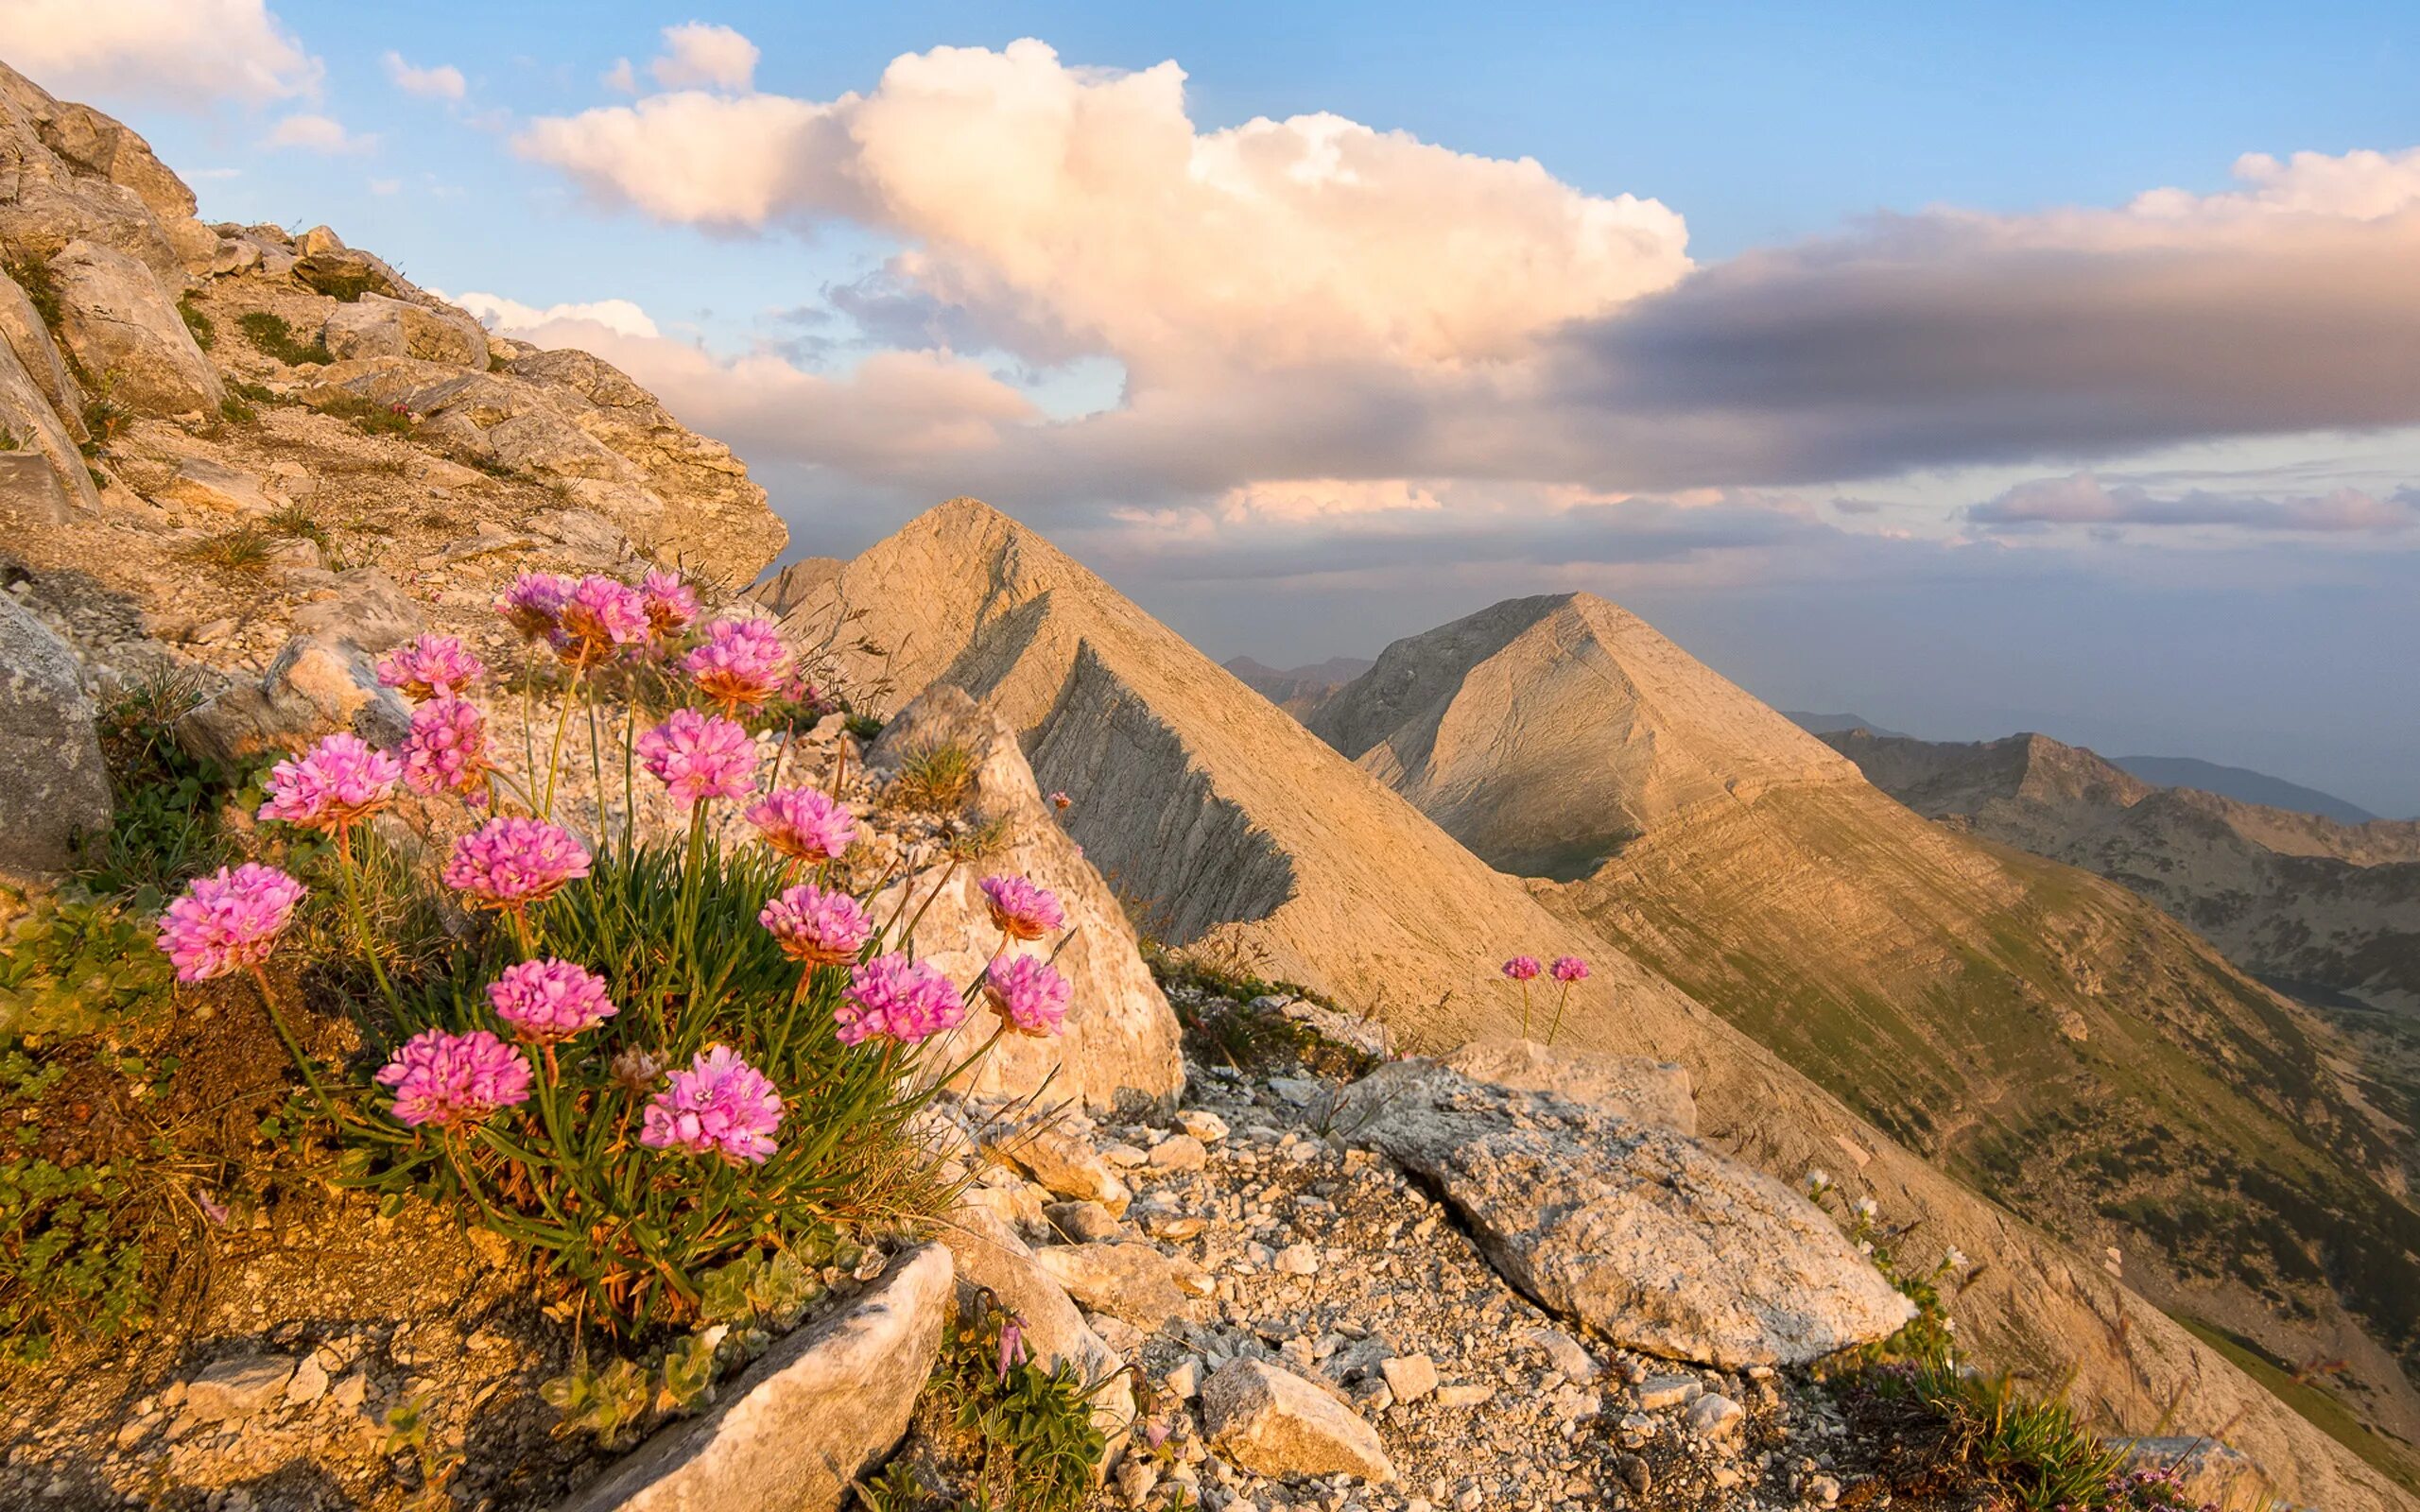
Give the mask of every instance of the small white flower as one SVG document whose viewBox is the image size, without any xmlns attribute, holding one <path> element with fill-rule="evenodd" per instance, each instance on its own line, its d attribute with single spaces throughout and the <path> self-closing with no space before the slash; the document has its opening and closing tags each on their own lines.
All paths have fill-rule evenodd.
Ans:
<svg viewBox="0 0 2420 1512">
<path fill-rule="evenodd" d="M 1953 1246 L 1948 1248 L 1944 1257 L 1945 1266 L 1955 1270 L 1963 1270 L 1969 1265 L 1969 1259 L 1962 1250 Z"/>
<path fill-rule="evenodd" d="M 1945 1332 L 1953 1335 L 1956 1332 L 1956 1320 L 1951 1317 L 1944 1317 L 1943 1326 Z"/>
<path fill-rule="evenodd" d="M 1874 1248 L 1871 1241 L 1859 1240 L 1857 1246 L 1858 1253 L 1862 1256 L 1871 1256 Z"/>
<path fill-rule="evenodd" d="M 1820 1192 L 1830 1185 L 1828 1177 L 1822 1169 L 1809 1169 L 1805 1177 L 1805 1183 L 1810 1191 Z"/>
<path fill-rule="evenodd" d="M 1861 1197 L 1852 1204 L 1853 1211 L 1860 1218 L 1871 1221 L 1878 1215 L 1878 1205 L 1876 1200 L 1870 1197 Z"/>
</svg>

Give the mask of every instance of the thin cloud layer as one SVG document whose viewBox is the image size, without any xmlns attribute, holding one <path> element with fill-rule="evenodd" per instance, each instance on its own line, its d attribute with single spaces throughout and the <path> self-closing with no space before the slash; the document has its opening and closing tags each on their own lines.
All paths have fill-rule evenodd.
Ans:
<svg viewBox="0 0 2420 1512">
<path fill-rule="evenodd" d="M 390 82 L 404 93 L 421 97 L 460 102 L 467 94 L 467 81 L 460 69 L 449 63 L 424 67 L 412 65 L 395 51 L 389 50 L 382 55 L 382 64 Z"/>
<path fill-rule="evenodd" d="M 2405 488 L 2385 498 L 2359 489 L 2340 488 L 2316 495 L 2278 497 L 2249 496 L 2198 489 L 2163 496 L 2135 482 L 2109 485 L 2087 472 L 2067 476 L 2027 481 L 1966 510 L 1968 520 L 1985 528 L 2004 532 L 2036 531 L 2057 526 L 2224 527 L 2259 532 L 2391 535 L 2420 527 L 2420 492 Z"/>
<path fill-rule="evenodd" d="M 164 100 L 196 111 L 227 100 L 251 105 L 318 96 L 324 69 L 261 0 L 0 0 L 0 34 L 9 62 L 60 94 Z"/>
</svg>

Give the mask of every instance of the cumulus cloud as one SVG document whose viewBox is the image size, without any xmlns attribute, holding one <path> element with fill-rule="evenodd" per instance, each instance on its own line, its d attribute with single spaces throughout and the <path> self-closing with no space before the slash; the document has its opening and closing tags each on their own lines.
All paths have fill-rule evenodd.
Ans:
<svg viewBox="0 0 2420 1512">
<path fill-rule="evenodd" d="M 9 62 L 52 91 L 166 101 L 191 110 L 227 100 L 254 105 L 293 98 L 317 96 L 324 70 L 262 0 L 114 0 L 108 5 L 83 0 L 0 0 L 0 32 Z"/>
<path fill-rule="evenodd" d="M 449 63 L 421 68 L 410 64 L 397 52 L 390 50 L 383 54 L 382 62 L 389 81 L 405 93 L 422 97 L 458 102 L 465 98 L 467 88 L 465 77 L 458 68 Z"/>
<path fill-rule="evenodd" d="M 263 142 L 271 148 L 295 148 L 326 155 L 362 153 L 375 149 L 376 134 L 356 134 L 348 131 L 338 121 L 327 115 L 308 112 L 289 115 L 279 120 Z"/>
<path fill-rule="evenodd" d="M 1556 180 L 1536 161 L 1481 158 L 1323 113 L 1201 131 L 1185 112 L 1183 72 L 1173 61 L 1131 74 L 1072 67 L 1030 39 L 1001 49 L 944 48 L 895 60 L 871 93 L 823 102 L 683 91 L 535 123 L 517 139 L 524 155 L 558 168 L 594 198 L 665 220 L 742 231 L 841 218 L 896 235 L 907 247 L 888 271 L 899 284 L 1006 328 L 1057 331 L 1068 349 L 1113 353 L 1146 379 L 1186 374 L 1208 363 L 1244 372 L 1316 361 L 1340 350 L 1431 366 L 1517 356 L 1541 331 L 1668 285 L 1687 268 L 1682 218 L 1656 201 L 1586 195 Z"/>
<path fill-rule="evenodd" d="M 2405 489 L 2384 497 L 2346 486 L 2310 496 L 2263 497 L 2198 490 L 2162 496 L 2136 483 L 2108 484 L 2088 472 L 2028 481 L 1965 511 L 1968 519 L 1979 525 L 2000 531 L 2037 530 L 2057 525 L 2168 527 L 2220 526 L 2264 532 L 2394 534 L 2420 526 L 2420 490 Z"/>
<path fill-rule="evenodd" d="M 561 302 L 541 308 L 490 293 L 474 291 L 457 295 L 437 294 L 478 318 L 488 328 L 503 335 L 534 341 L 553 328 L 574 323 L 593 324 L 619 336 L 655 337 L 661 333 L 642 307 L 629 300 L 615 299 L 583 302 Z"/>
<path fill-rule="evenodd" d="M 749 91 L 761 51 L 744 36 L 730 26 L 693 22 L 664 28 L 665 52 L 650 63 L 650 72 L 657 84 L 668 90 L 701 86 L 735 92 Z"/>
</svg>

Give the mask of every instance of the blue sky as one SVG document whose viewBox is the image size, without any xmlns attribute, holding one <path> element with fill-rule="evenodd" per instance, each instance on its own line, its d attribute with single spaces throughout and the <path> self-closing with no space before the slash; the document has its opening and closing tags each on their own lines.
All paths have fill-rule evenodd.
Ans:
<svg viewBox="0 0 2420 1512">
<path fill-rule="evenodd" d="M 2264 767 L 2397 815 L 2419 812 L 2420 325 L 2420 13 L 2408 7 L 1808 7 L 1056 6 L 366 8 L 253 0 L 0 0 L 0 57 L 130 120 L 197 187 L 206 216 L 333 226 L 521 337 L 599 349 L 749 460 L 807 553 L 847 554 L 948 492 L 977 492 L 1032 521 L 1212 652 L 1285 662 L 1358 652 L 1512 593 L 1585 587 L 1623 600 L 1761 696 L 1962 739 L 2035 727 L 2118 753 L 2186 753 Z"/>
</svg>

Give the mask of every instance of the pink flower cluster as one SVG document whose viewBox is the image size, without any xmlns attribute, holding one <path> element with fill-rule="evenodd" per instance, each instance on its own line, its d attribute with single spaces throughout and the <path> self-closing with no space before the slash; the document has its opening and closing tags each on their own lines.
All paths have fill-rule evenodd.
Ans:
<svg viewBox="0 0 2420 1512">
<path fill-rule="evenodd" d="M 487 1030 L 458 1033 L 431 1028 L 406 1041 L 376 1074 L 375 1081 L 394 1091 L 393 1115 L 406 1126 L 431 1125 L 442 1127 L 478 1124 L 499 1109 L 522 1104 L 529 1097 L 533 1074 L 525 1056 Z"/>
<path fill-rule="evenodd" d="M 1502 974 L 1509 979 L 1525 983 L 1534 979 L 1541 974 L 1541 966 L 1536 958 L 1525 955 L 1518 955 L 1506 961 L 1501 968 Z"/>
<path fill-rule="evenodd" d="M 1019 875 L 995 875 L 981 879 L 978 886 L 985 897 L 992 922 L 1010 937 L 1029 942 L 1062 927 L 1065 911 L 1055 894 Z"/>
<path fill-rule="evenodd" d="M 458 694 L 477 682 L 486 674 L 484 664 L 455 637 L 431 633 L 394 650 L 376 663 L 376 676 L 380 684 L 400 690 L 416 702 Z"/>
<path fill-rule="evenodd" d="M 699 606 L 695 591 L 676 573 L 653 569 L 646 574 L 640 585 L 644 605 L 651 631 L 658 637 L 668 636 L 683 629 L 695 620 Z"/>
<path fill-rule="evenodd" d="M 579 579 L 560 610 L 554 641 L 560 657 L 575 665 L 593 666 L 609 659 L 625 645 L 647 639 L 652 627 L 644 593 L 607 576 L 592 575 Z"/>
<path fill-rule="evenodd" d="M 705 642 L 689 652 L 683 662 L 703 696 L 728 710 L 758 705 L 780 692 L 790 672 L 791 658 L 772 622 L 755 617 L 714 621 L 707 628 Z"/>
<path fill-rule="evenodd" d="M 725 1045 L 715 1045 L 695 1057 L 690 1069 L 673 1073 L 668 1087 L 657 1093 L 645 1109 L 639 1143 L 650 1148 L 679 1150 L 694 1154 L 717 1154 L 733 1164 L 760 1164 L 777 1151 L 774 1136 L 784 1117 L 782 1100 L 770 1081 Z"/>
<path fill-rule="evenodd" d="M 489 769 L 483 715 L 475 704 L 445 695 L 424 703 L 414 710 L 401 759 L 402 780 L 412 790 L 425 795 L 450 790 L 468 796 L 483 789 Z"/>
<path fill-rule="evenodd" d="M 302 756 L 279 762 L 273 768 L 267 787 L 270 796 L 258 814 L 263 820 L 280 820 L 318 830 L 339 830 L 390 802 L 403 769 L 395 757 L 374 748 L 353 733 L 339 732 L 323 737 Z"/>
<path fill-rule="evenodd" d="M 846 851 L 856 833 L 856 821 L 845 806 L 820 790 L 808 787 L 773 790 L 746 811 L 746 818 L 758 829 L 768 845 L 781 854 L 805 860 L 837 859 Z"/>
<path fill-rule="evenodd" d="M 896 952 L 856 966 L 840 1005 L 835 1010 L 838 1037 L 843 1044 L 855 1045 L 872 1037 L 885 1037 L 904 1044 L 913 1044 L 957 1027 L 965 1018 L 965 1003 L 955 984 L 927 962 L 912 961 Z"/>
<path fill-rule="evenodd" d="M 810 884 L 787 888 L 767 902 L 760 914 L 760 923 L 774 936 L 785 954 L 811 965 L 838 965 L 853 961 L 871 933 L 872 920 L 860 903 L 846 893 L 823 890 Z"/>
<path fill-rule="evenodd" d="M 495 1013 L 523 1040 L 542 1043 L 560 1041 L 579 1035 L 618 1013 L 604 980 L 573 962 L 547 958 L 521 962 L 503 971 L 487 991 Z"/>
<path fill-rule="evenodd" d="M 1568 986 L 1586 979 L 1591 973 L 1585 961 L 1576 956 L 1564 955 L 1556 958 L 1549 969 L 1550 975 L 1558 982 Z"/>
<path fill-rule="evenodd" d="M 544 900 L 571 880 L 589 875 L 591 854 L 565 831 L 546 821 L 520 816 L 499 816 L 458 840 L 441 875 L 446 885 L 467 894 L 474 906 L 499 909 L 522 908 Z"/>
<path fill-rule="evenodd" d="M 158 933 L 158 947 L 172 960 L 179 980 L 196 983 L 255 966 L 266 960 L 306 890 L 302 884 L 275 868 L 251 862 L 196 879 L 163 913 Z"/>
<path fill-rule="evenodd" d="M 520 575 L 495 603 L 495 610 L 527 637 L 533 640 L 550 638 L 559 628 L 561 616 L 578 586 L 574 579 L 562 575 L 530 572 Z"/>
<path fill-rule="evenodd" d="M 756 755 L 753 740 L 744 727 L 734 721 L 682 708 L 639 737 L 635 747 L 648 773 L 665 782 L 674 800 L 689 808 L 715 798 L 740 799 L 750 794 Z"/>
<path fill-rule="evenodd" d="M 985 970 L 984 986 L 985 996 L 1009 1031 L 1040 1039 L 1061 1032 L 1071 993 L 1071 985 L 1053 966 L 1038 957 L 1021 954 L 995 957 Z"/>
</svg>

